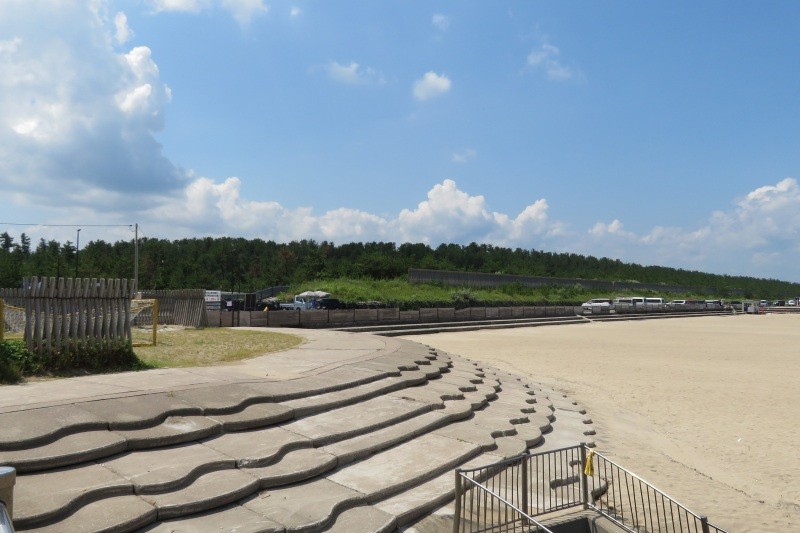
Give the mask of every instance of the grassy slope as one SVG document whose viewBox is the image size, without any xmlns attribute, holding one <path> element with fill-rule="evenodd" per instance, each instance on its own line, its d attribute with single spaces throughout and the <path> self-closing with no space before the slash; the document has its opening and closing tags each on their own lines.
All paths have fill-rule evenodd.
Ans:
<svg viewBox="0 0 800 533">
<path fill-rule="evenodd" d="M 463 288 L 433 284 L 412 284 L 404 279 L 382 280 L 360 279 L 344 279 L 322 280 L 318 279 L 294 285 L 283 296 L 287 298 L 307 290 L 322 290 L 330 293 L 334 297 L 347 302 L 378 301 L 386 303 L 412 304 L 416 302 L 453 302 L 459 299 L 463 300 L 465 292 L 475 299 L 478 305 L 482 302 L 502 302 L 510 304 L 519 304 L 535 302 L 574 302 L 579 303 L 595 297 L 611 297 L 633 295 L 633 291 L 611 294 L 574 287 L 559 287 L 551 286 L 532 289 L 514 285 L 510 285 L 491 289 Z M 636 291 L 635 295 L 660 296 L 667 299 L 684 298 L 697 298 L 704 299 L 710 297 L 690 294 L 659 294 L 653 291 Z"/>
</svg>

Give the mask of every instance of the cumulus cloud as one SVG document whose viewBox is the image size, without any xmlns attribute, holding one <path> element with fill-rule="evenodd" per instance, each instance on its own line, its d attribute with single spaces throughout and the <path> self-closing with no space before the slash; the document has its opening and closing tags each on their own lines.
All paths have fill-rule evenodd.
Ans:
<svg viewBox="0 0 800 533">
<path fill-rule="evenodd" d="M 127 16 L 122 12 L 118 12 L 115 16 L 114 20 L 115 28 L 115 39 L 117 44 L 121 45 L 125 43 L 133 37 L 133 31 L 128 27 Z"/>
<path fill-rule="evenodd" d="M 352 62 L 348 65 L 344 65 L 332 60 L 325 68 L 329 78 L 339 83 L 350 84 L 359 84 L 376 83 L 380 84 L 384 83 L 384 79 L 382 75 L 374 69 L 360 66 L 357 62 Z"/>
<path fill-rule="evenodd" d="M 557 47 L 545 41 L 537 48 L 531 51 L 527 57 L 527 67 L 544 72 L 547 78 L 552 81 L 565 81 L 574 78 L 576 74 L 574 70 L 561 64 L 559 60 L 561 53 Z"/>
<path fill-rule="evenodd" d="M 761 276 L 776 276 L 794 263 L 800 250 L 800 186 L 795 178 L 786 178 L 773 185 L 762 186 L 746 194 L 734 203 L 732 209 L 711 212 L 706 224 L 696 228 L 658 225 L 641 234 L 625 231 L 622 222 L 615 220 L 610 223 L 597 222 L 587 233 L 591 241 L 575 244 L 589 253 L 609 255 L 647 264 L 665 264 L 723 273 L 748 273 Z"/>
<path fill-rule="evenodd" d="M 633 233 L 627 232 L 623 230 L 623 224 L 617 219 L 615 219 L 609 223 L 597 222 L 588 232 L 592 235 L 596 236 L 613 235 L 624 237 L 635 237 Z"/>
<path fill-rule="evenodd" d="M 191 183 L 180 197 L 166 201 L 148 212 L 146 218 L 159 221 L 168 233 L 181 229 L 190 235 L 206 230 L 211 233 L 234 234 L 285 241 L 309 238 L 339 242 L 386 240 L 398 242 L 424 242 L 436 245 L 443 242 L 469 243 L 473 241 L 512 245 L 532 246 L 552 237 L 563 234 L 564 224 L 549 219 L 547 201 L 538 199 L 514 217 L 490 210 L 483 195 L 471 195 L 459 189 L 455 181 L 447 179 L 433 186 L 415 208 L 403 209 L 394 217 L 381 216 L 357 209 L 344 207 L 317 214 L 309 207 L 288 208 L 271 201 L 253 201 L 241 198 L 241 181 L 234 177 L 219 183 L 206 178 L 198 178 Z"/>
<path fill-rule="evenodd" d="M 114 47 L 123 24 L 120 17 L 108 18 L 96 3 L 53 1 L 43 10 L 40 3 L 0 3 L 0 35 L 11 35 L 0 46 L 0 192 L 13 190 L 18 198 L 39 194 L 42 189 L 108 191 L 107 198 L 115 198 L 120 191 L 145 190 L 155 194 L 183 187 L 182 174 L 162 155 L 161 147 L 152 135 L 163 128 L 164 109 L 171 97 L 169 88 L 161 82 L 159 72 L 148 47 L 136 47 L 127 52 L 118 52 Z M 49 200 L 55 203 L 63 201 L 63 197 Z"/>
<path fill-rule="evenodd" d="M 451 81 L 445 74 L 439 75 L 432 71 L 429 71 L 421 78 L 414 83 L 413 90 L 413 94 L 416 99 L 422 101 L 428 100 L 446 93 L 451 89 Z"/>
</svg>

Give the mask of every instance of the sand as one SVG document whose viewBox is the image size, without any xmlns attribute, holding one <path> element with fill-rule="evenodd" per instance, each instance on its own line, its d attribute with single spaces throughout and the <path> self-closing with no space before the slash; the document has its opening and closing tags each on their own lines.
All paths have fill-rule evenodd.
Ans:
<svg viewBox="0 0 800 533">
<path fill-rule="evenodd" d="M 800 315 L 742 315 L 621 322 L 612 322 L 415 336 L 407 338 L 507 370 L 515 371 L 566 394 L 586 408 L 595 425 L 597 449 L 727 531 L 800 531 L 800 453 L 797 447 L 797 413 L 800 406 Z"/>
</svg>

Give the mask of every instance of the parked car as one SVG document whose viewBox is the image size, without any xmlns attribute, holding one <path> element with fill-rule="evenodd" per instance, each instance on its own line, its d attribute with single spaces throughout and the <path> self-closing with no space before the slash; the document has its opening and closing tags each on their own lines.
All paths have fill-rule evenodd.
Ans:
<svg viewBox="0 0 800 533">
<path fill-rule="evenodd" d="M 344 304 L 339 299 L 333 298 L 322 298 L 317 301 L 317 308 L 321 310 L 335 310 L 344 308 Z"/>
<path fill-rule="evenodd" d="M 786 304 L 787 303 L 783 300 L 775 300 L 772 305 L 775 306 L 785 306 Z"/>
<path fill-rule="evenodd" d="M 594 298 L 582 304 L 583 311 L 587 311 L 591 312 L 594 306 L 599 306 L 602 308 L 610 308 L 613 300 L 606 298 Z"/>
<path fill-rule="evenodd" d="M 281 303 L 280 308 L 284 310 L 308 310 L 313 308 L 314 300 L 305 297 L 295 296 L 293 301 L 288 303 Z"/>
<path fill-rule="evenodd" d="M 677 307 L 681 307 L 686 305 L 686 300 L 673 300 L 669 302 L 666 303 L 667 307 L 673 308 Z"/>
</svg>

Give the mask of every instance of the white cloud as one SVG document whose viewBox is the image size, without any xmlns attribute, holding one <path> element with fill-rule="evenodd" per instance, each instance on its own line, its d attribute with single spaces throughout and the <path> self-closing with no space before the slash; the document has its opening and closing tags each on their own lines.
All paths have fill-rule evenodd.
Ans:
<svg viewBox="0 0 800 533">
<path fill-rule="evenodd" d="M 165 234 L 180 232 L 191 235 L 206 232 L 230 235 L 242 235 L 285 241 L 311 238 L 339 242 L 386 240 L 398 242 L 424 242 L 436 245 L 443 242 L 468 243 L 474 241 L 513 245 L 531 246 L 564 233 L 565 224 L 548 220 L 548 203 L 540 198 L 515 217 L 490 211 L 483 196 L 473 196 L 459 189 L 454 180 L 446 179 L 432 187 L 425 199 L 412 209 L 403 209 L 394 217 L 388 218 L 356 209 L 344 207 L 317 214 L 309 207 L 288 208 L 272 201 L 250 201 L 240 197 L 241 181 L 237 178 L 229 178 L 220 184 L 204 177 L 193 181 L 179 197 L 169 199 L 147 212 L 147 218 L 158 223 Z"/>
<path fill-rule="evenodd" d="M 332 60 L 328 65 L 324 66 L 329 78 L 339 83 L 350 84 L 363 84 L 372 83 L 383 84 L 385 81 L 382 75 L 373 69 L 361 67 L 358 63 L 352 62 L 348 65 L 343 65 Z"/>
<path fill-rule="evenodd" d="M 614 235 L 622 237 L 634 237 L 634 234 L 623 230 L 623 224 L 618 219 L 614 219 L 612 222 L 607 224 L 602 222 L 598 222 L 588 231 L 590 234 L 595 236 Z"/>
<path fill-rule="evenodd" d="M 448 92 L 451 87 L 451 81 L 445 74 L 439 75 L 430 70 L 420 79 L 415 82 L 413 88 L 413 94 L 416 99 L 423 101 L 439 96 Z"/>
<path fill-rule="evenodd" d="M 299 17 L 303 12 L 299 7 L 293 6 L 290 10 L 290 15 L 292 18 Z"/>
<path fill-rule="evenodd" d="M 531 68 L 543 71 L 549 80 L 554 81 L 564 81 L 572 79 L 576 74 L 574 70 L 561 64 L 559 58 L 561 52 L 556 46 L 552 45 L 545 41 L 541 44 L 539 48 L 532 50 L 527 57 L 527 65 Z"/>
<path fill-rule="evenodd" d="M 248 26 L 254 17 L 268 13 L 269 7 L 261 0 L 222 0 L 222 6 L 231 12 L 234 18 L 238 21 L 241 26 Z"/>
<path fill-rule="evenodd" d="M 163 111 L 170 98 L 169 88 L 161 82 L 158 69 L 148 47 L 137 47 L 122 55 L 112 47 L 120 26 L 119 19 L 106 17 L 103 4 L 51 1 L 44 10 L 41 3 L 0 3 L 0 35 L 11 36 L 0 44 L 0 196 L 13 191 L 17 198 L 41 194 L 42 190 L 106 191 L 117 204 L 99 207 L 112 208 L 125 200 L 114 195 L 121 191 L 148 190 L 155 194 L 182 186 L 182 174 L 163 156 L 153 134 L 163 128 Z M 45 195 L 41 202 L 65 202 L 66 194 L 59 199 Z M 80 206 L 89 201 L 77 199 Z"/>
<path fill-rule="evenodd" d="M 269 7 L 265 4 L 263 0 L 151 0 L 154 12 L 183 12 L 196 13 L 205 10 L 217 7 L 227 11 L 243 26 L 247 26 L 256 16 L 268 13 Z"/>
<path fill-rule="evenodd" d="M 197 12 L 203 9 L 207 9 L 211 4 L 211 0 L 151 0 L 154 11 L 159 12 L 163 11 L 172 12 Z"/>
<path fill-rule="evenodd" d="M 467 163 L 471 161 L 477 157 L 477 153 L 474 149 L 470 148 L 466 148 L 453 154 L 452 159 L 453 162 L 462 164 Z"/>
<path fill-rule="evenodd" d="M 114 20 L 115 28 L 115 39 L 117 44 L 121 45 L 125 43 L 133 37 L 133 32 L 129 27 L 127 21 L 127 16 L 122 12 L 118 12 L 115 16 Z"/>
<path fill-rule="evenodd" d="M 432 15 L 432 24 L 442 31 L 446 31 L 450 25 L 450 21 L 449 17 L 443 14 L 437 14 Z"/>
<path fill-rule="evenodd" d="M 748 273 L 760 276 L 777 276 L 777 272 L 791 268 L 800 252 L 800 186 L 795 178 L 786 178 L 776 184 L 760 187 L 747 194 L 728 211 L 713 211 L 706 224 L 698 228 L 686 228 L 658 225 L 642 234 L 625 231 L 621 222 L 617 219 L 609 224 L 598 222 L 588 233 L 590 241 L 575 244 L 585 252 L 612 256 L 647 264 L 673 265 L 719 273 Z"/>
</svg>

